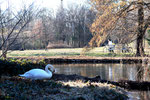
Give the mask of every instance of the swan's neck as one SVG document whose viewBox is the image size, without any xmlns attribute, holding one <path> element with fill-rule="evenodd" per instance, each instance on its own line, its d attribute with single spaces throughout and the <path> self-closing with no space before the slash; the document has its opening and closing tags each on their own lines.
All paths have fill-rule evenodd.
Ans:
<svg viewBox="0 0 150 100">
<path fill-rule="evenodd" d="M 52 66 L 50 65 L 45 67 L 45 71 L 48 73 L 52 73 L 52 71 L 50 67 Z M 51 70 L 48 69 L 49 67 L 50 69 Z"/>
</svg>

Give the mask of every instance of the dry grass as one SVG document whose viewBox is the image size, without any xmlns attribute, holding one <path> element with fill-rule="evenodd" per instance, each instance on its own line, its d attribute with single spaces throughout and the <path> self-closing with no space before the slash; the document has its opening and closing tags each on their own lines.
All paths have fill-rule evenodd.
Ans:
<svg viewBox="0 0 150 100">
<path fill-rule="evenodd" d="M 63 55 L 80 55 L 81 51 L 82 53 L 83 48 L 63 48 L 61 49 L 55 49 L 41 50 L 30 50 L 18 51 L 20 50 L 13 51 L 9 51 L 8 56 L 48 56 Z M 102 51 L 103 49 L 103 47 L 99 48 L 96 48 L 90 51 L 89 53 L 97 53 Z"/>
<path fill-rule="evenodd" d="M 84 48 L 62 48 L 60 49 L 56 49 L 40 50 L 30 50 L 18 51 L 20 50 L 13 51 L 9 51 L 8 55 L 9 57 L 20 56 L 27 56 L 25 57 L 32 56 L 73 56 L 80 55 L 82 53 L 83 49 Z M 116 49 L 115 52 L 117 54 L 113 55 L 109 54 L 108 50 L 107 52 L 103 52 L 104 47 L 98 47 L 96 48 L 95 48 L 85 53 L 85 55 L 90 56 L 107 56 L 105 57 L 110 56 L 122 56 L 131 55 L 131 57 L 133 53 L 134 55 L 136 50 L 134 49 L 133 51 L 135 52 L 131 53 L 124 53 L 118 52 Z M 149 54 L 150 56 L 150 48 L 146 48 L 145 50 L 146 54 Z"/>
<path fill-rule="evenodd" d="M 127 97 L 127 93 L 122 89 L 115 86 L 109 84 L 95 83 L 91 83 L 89 82 L 85 83 L 80 80 L 76 81 L 63 82 L 63 81 L 44 80 L 39 80 L 33 81 L 16 77 L 1 77 L 0 80 L 0 99 L 9 99 L 16 100 L 14 99 L 21 100 L 63 100 L 125 100 L 129 97 Z"/>
</svg>

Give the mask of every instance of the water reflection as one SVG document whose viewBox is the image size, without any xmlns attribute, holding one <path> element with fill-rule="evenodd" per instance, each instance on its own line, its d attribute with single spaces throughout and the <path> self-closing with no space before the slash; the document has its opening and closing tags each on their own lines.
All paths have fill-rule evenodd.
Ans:
<svg viewBox="0 0 150 100">
<path fill-rule="evenodd" d="M 128 100 L 150 100 L 150 94 L 149 96 L 150 92 L 150 91 L 130 91 L 128 94 L 128 96 L 131 98 Z"/>
<path fill-rule="evenodd" d="M 100 75 L 102 78 L 103 79 L 114 81 L 117 81 L 123 79 L 127 80 L 140 81 L 150 81 L 150 66 L 146 65 L 138 64 L 139 65 L 131 64 L 63 64 L 59 65 L 53 65 L 56 67 L 57 73 L 65 74 L 69 75 L 67 74 L 76 74 L 84 76 L 93 77 L 97 76 L 95 75 Z"/>
<path fill-rule="evenodd" d="M 102 78 L 103 79 L 114 81 L 119 81 L 117 80 L 123 79 L 135 81 L 150 81 L 150 65 L 138 64 L 139 65 L 131 64 L 63 64 L 59 65 L 53 65 L 56 67 L 57 73 L 66 74 L 76 74 L 84 76 L 93 77 L 97 75 L 100 75 Z M 129 92 L 128 96 L 131 98 L 128 100 L 150 100 L 150 91 L 129 91 Z"/>
</svg>

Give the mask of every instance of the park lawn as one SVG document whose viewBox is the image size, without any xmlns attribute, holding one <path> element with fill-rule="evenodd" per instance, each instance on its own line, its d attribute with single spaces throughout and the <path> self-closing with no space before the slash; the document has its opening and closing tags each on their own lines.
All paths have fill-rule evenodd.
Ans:
<svg viewBox="0 0 150 100">
<path fill-rule="evenodd" d="M 116 52 L 115 50 L 115 53 L 103 52 L 104 47 L 99 47 L 92 49 L 84 53 L 83 52 L 83 48 L 65 48 L 57 49 L 39 50 L 26 50 L 22 51 L 18 50 L 14 51 L 9 51 L 8 53 L 8 57 L 24 57 L 39 56 L 47 56 L 45 57 L 50 56 L 77 56 L 81 55 L 88 56 L 105 57 L 121 57 L 132 56 L 135 54 L 133 53 L 124 53 Z"/>
<path fill-rule="evenodd" d="M 80 55 L 80 53 L 82 50 L 82 48 L 65 48 L 61 49 L 53 49 L 43 50 L 45 49 L 41 50 L 28 50 L 20 51 L 18 50 L 14 51 L 10 51 L 8 54 L 8 56 L 56 56 L 61 55 L 59 56 L 64 55 Z"/>
</svg>

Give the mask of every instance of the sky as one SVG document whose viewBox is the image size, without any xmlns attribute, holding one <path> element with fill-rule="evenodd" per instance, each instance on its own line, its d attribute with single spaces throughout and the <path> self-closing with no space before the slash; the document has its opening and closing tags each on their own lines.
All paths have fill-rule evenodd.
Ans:
<svg viewBox="0 0 150 100">
<path fill-rule="evenodd" d="M 39 7 L 46 7 L 50 9 L 57 10 L 58 7 L 60 6 L 61 0 L 0 0 L 0 4 L 2 9 L 4 9 L 8 7 L 8 4 L 12 6 L 10 7 L 14 9 L 19 9 L 20 8 L 22 4 L 27 4 L 27 5 L 32 3 L 33 2 Z M 78 4 L 83 5 L 86 0 L 63 0 L 63 3 L 64 7 L 67 7 L 67 5 L 76 4 L 74 3 Z"/>
</svg>

